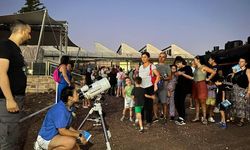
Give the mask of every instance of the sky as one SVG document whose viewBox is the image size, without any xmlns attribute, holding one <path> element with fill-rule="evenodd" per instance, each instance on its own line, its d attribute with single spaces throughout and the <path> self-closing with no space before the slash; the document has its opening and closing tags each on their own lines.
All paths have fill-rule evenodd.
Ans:
<svg viewBox="0 0 250 150">
<path fill-rule="evenodd" d="M 202 55 L 208 50 L 212 50 L 214 46 L 219 46 L 223 49 L 226 41 L 241 40 L 245 43 L 250 35 L 250 0 L 39 0 L 47 9 L 50 16 L 56 20 L 66 20 L 69 25 L 69 36 L 72 41 L 79 46 L 89 51 L 94 50 L 94 42 L 98 42 L 115 51 L 117 50 L 122 42 L 126 43 L 137 50 L 141 49 L 148 43 L 153 45 L 159 49 L 164 49 L 172 44 L 176 44 L 194 55 Z M 0 0 L 0 15 L 6 15 L 15 13 L 24 6 L 25 0 Z"/>
</svg>

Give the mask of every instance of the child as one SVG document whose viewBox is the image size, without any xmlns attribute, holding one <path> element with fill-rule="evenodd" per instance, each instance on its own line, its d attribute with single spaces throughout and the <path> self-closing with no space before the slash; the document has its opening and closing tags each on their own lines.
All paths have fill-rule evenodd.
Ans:
<svg viewBox="0 0 250 150">
<path fill-rule="evenodd" d="M 145 97 L 145 92 L 143 88 L 142 89 L 141 84 L 142 80 L 141 77 L 137 77 L 133 80 L 135 81 L 135 86 L 133 90 L 132 89 L 132 94 L 131 94 L 133 99 L 135 103 L 135 107 L 136 119 L 138 121 L 140 129 L 139 128 L 139 132 L 143 132 L 142 116 L 141 113 L 144 105 Z"/>
<path fill-rule="evenodd" d="M 126 84 L 125 89 L 123 93 L 124 100 L 124 104 L 123 115 L 120 120 L 123 121 L 125 117 L 126 113 L 126 112 L 129 108 L 130 116 L 129 120 L 132 122 L 133 122 L 132 116 L 133 114 L 132 110 L 134 106 L 134 102 L 131 96 L 131 93 L 134 87 L 131 83 L 131 79 L 128 77 L 126 77 L 125 80 Z"/>
<path fill-rule="evenodd" d="M 216 81 L 215 84 L 217 86 L 218 90 L 217 97 L 217 101 L 219 105 L 219 108 L 221 116 L 221 121 L 219 123 L 219 127 L 223 129 L 226 129 L 227 127 L 226 123 L 225 110 L 227 109 L 222 106 L 224 105 L 221 105 L 221 102 L 225 100 L 225 85 L 220 81 Z"/>
<path fill-rule="evenodd" d="M 172 65 L 170 66 L 171 68 L 171 76 L 169 81 L 167 85 L 167 97 L 169 105 L 169 109 L 170 121 L 173 121 L 175 117 L 175 111 L 174 96 L 175 87 L 177 82 L 177 76 L 175 74 L 177 70 L 177 66 L 176 65 Z"/>
<path fill-rule="evenodd" d="M 217 89 L 215 84 L 213 82 L 209 81 L 207 84 L 208 93 L 208 97 L 206 101 L 207 109 L 209 113 L 209 116 L 208 121 L 212 123 L 216 122 L 215 121 L 213 117 L 213 112 L 216 100 L 216 89 Z"/>
</svg>

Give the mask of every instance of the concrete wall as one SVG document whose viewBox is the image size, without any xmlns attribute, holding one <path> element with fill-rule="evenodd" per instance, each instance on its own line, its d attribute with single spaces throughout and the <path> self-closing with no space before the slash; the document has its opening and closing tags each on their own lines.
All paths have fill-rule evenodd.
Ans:
<svg viewBox="0 0 250 150">
<path fill-rule="evenodd" d="M 48 92 L 55 91 L 56 87 L 56 86 L 55 82 L 51 76 L 46 76 L 32 75 L 28 75 L 27 78 L 27 82 L 26 93 L 43 93 Z"/>
</svg>

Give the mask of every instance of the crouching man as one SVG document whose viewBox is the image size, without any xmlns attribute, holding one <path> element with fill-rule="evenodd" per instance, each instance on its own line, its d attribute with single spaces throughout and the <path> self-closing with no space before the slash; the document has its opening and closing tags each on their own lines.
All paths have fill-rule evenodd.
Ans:
<svg viewBox="0 0 250 150">
<path fill-rule="evenodd" d="M 38 135 L 37 140 L 34 145 L 34 149 L 38 150 L 41 149 L 51 150 L 55 149 L 66 150 L 78 150 L 80 149 L 78 144 L 77 144 L 76 140 L 79 140 L 82 144 L 86 144 L 87 142 L 79 131 L 76 130 L 71 127 L 70 126 L 72 119 L 71 106 L 75 103 L 79 101 L 79 96 L 76 90 L 70 87 L 65 87 L 67 88 L 64 88 L 61 94 L 61 101 L 54 105 L 47 113 L 44 120 L 41 128 Z"/>
</svg>

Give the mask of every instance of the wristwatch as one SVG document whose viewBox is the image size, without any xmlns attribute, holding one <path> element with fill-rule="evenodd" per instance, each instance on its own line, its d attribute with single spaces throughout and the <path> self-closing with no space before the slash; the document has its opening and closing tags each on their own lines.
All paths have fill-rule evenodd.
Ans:
<svg viewBox="0 0 250 150">
<path fill-rule="evenodd" d="M 79 137 L 78 135 L 77 140 L 80 140 L 81 136 L 82 138 L 82 133 L 79 133 Z"/>
</svg>

